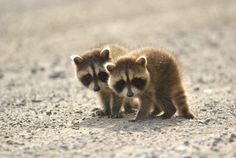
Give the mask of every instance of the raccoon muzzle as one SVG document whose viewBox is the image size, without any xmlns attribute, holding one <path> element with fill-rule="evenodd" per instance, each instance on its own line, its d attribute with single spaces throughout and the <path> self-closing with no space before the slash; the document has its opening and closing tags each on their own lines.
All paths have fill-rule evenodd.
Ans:
<svg viewBox="0 0 236 158">
<path fill-rule="evenodd" d="M 100 90 L 100 87 L 96 84 L 95 84 L 93 89 L 94 89 L 95 92 Z"/>
</svg>

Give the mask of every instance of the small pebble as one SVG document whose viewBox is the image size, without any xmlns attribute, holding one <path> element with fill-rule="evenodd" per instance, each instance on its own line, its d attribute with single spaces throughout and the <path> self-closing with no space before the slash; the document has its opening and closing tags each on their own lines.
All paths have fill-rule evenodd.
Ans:
<svg viewBox="0 0 236 158">
<path fill-rule="evenodd" d="M 200 89 L 200 87 L 196 87 L 192 90 L 197 91 L 201 90 Z"/>
<path fill-rule="evenodd" d="M 44 71 L 45 69 L 45 68 L 36 64 L 33 66 L 32 66 L 30 70 L 32 74 L 35 74 L 39 71 Z"/>
<path fill-rule="evenodd" d="M 49 116 L 53 114 L 52 113 L 51 111 L 47 111 L 46 114 L 47 115 Z"/>
<path fill-rule="evenodd" d="M 22 136 L 26 139 L 31 139 L 32 137 L 32 135 L 29 134 Z"/>
<path fill-rule="evenodd" d="M 189 141 L 184 141 L 184 145 L 189 146 L 190 142 L 189 144 Z"/>
<path fill-rule="evenodd" d="M 146 154 L 148 155 L 145 157 L 150 158 L 157 158 L 157 157 L 153 151 L 150 152 Z"/>
<path fill-rule="evenodd" d="M 43 101 L 39 99 L 38 99 L 34 99 L 30 100 L 34 103 L 38 103 Z"/>
<path fill-rule="evenodd" d="M 81 123 L 77 120 L 72 120 L 71 125 L 72 123 L 72 129 L 78 130 L 80 125 L 79 123 Z"/>
<path fill-rule="evenodd" d="M 127 125 L 124 125 L 123 128 L 126 129 L 130 126 Z"/>
<path fill-rule="evenodd" d="M 211 89 L 204 89 L 204 91 L 202 92 L 209 94 L 210 94 L 214 91 Z"/>
<path fill-rule="evenodd" d="M 230 135 L 229 141 L 230 143 L 235 141 L 236 137 L 236 133 L 235 135 L 234 133 Z"/>
<path fill-rule="evenodd" d="M 60 144 L 60 148 L 62 148 L 64 150 L 68 150 L 70 148 L 65 144 L 61 145 Z"/>
<path fill-rule="evenodd" d="M 94 113 L 91 114 L 92 117 L 96 117 L 96 114 Z"/>
<path fill-rule="evenodd" d="M 205 79 L 202 77 L 201 77 L 196 81 L 203 84 L 207 83 L 206 82 Z"/>
<path fill-rule="evenodd" d="M 90 131 L 89 132 L 90 135 L 94 135 L 94 132 Z"/>
<path fill-rule="evenodd" d="M 207 111 L 207 109 L 203 108 L 201 109 L 199 110 L 201 111 Z"/>
<path fill-rule="evenodd" d="M 66 77 L 65 72 L 66 71 L 55 71 L 50 73 L 49 72 L 48 78 L 53 79 L 61 78 L 62 79 Z"/>
<path fill-rule="evenodd" d="M 84 112 L 80 110 L 79 111 L 75 111 L 75 113 L 83 114 L 82 113 Z"/>
<path fill-rule="evenodd" d="M 8 140 L 6 143 L 10 145 L 24 145 L 24 143 L 23 142 L 19 142 L 11 140 Z"/>
<path fill-rule="evenodd" d="M 26 104 L 26 100 L 24 99 L 22 100 L 18 100 L 15 105 L 18 106 L 25 106 Z"/>
<path fill-rule="evenodd" d="M 200 123 L 208 125 L 207 124 L 212 120 L 208 118 L 209 119 L 203 120 L 199 120 Z"/>
<path fill-rule="evenodd" d="M 161 132 L 161 128 L 160 127 L 156 127 L 152 130 L 159 132 Z"/>
<path fill-rule="evenodd" d="M 214 140 L 212 144 L 213 147 L 216 147 L 221 140 L 222 142 L 222 139 L 220 138 L 214 138 Z"/>
</svg>

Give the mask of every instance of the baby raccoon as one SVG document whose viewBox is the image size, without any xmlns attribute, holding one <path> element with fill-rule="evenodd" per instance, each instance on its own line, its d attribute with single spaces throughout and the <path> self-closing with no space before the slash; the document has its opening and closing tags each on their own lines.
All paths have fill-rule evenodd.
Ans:
<svg viewBox="0 0 236 158">
<path fill-rule="evenodd" d="M 172 117 L 176 113 L 176 108 L 181 116 L 185 118 L 190 119 L 194 118 L 194 115 L 190 112 L 186 97 L 184 88 L 183 88 L 180 74 L 178 65 L 176 61 L 173 56 L 169 54 L 169 52 L 163 49 L 157 48 L 141 48 L 133 51 L 121 57 L 113 63 L 107 63 L 105 66 L 106 70 L 109 74 L 108 84 L 111 89 L 119 95 L 125 97 L 137 97 L 140 101 L 140 105 L 139 110 L 136 117 L 133 121 L 143 119 L 151 115 L 156 115 L 163 111 L 164 113 L 160 116 L 164 119 Z M 153 109 L 152 113 L 149 112 Z"/>
<path fill-rule="evenodd" d="M 102 106 L 102 110 L 96 112 L 102 115 L 106 115 L 110 117 L 114 117 L 116 118 L 121 117 L 120 113 L 119 112 L 123 102 L 123 98 L 117 95 L 108 87 L 107 82 L 109 76 L 107 72 L 105 70 L 104 65 L 105 63 L 114 60 L 112 59 L 117 59 L 118 56 L 123 55 L 128 51 L 124 48 L 118 45 L 114 44 L 110 45 L 108 45 L 101 48 L 95 48 L 87 51 L 80 56 L 79 55 L 75 55 L 71 56 L 71 58 L 75 65 L 76 71 L 76 76 L 81 83 L 86 87 L 98 93 L 97 93 L 100 99 Z M 131 106 L 131 100 L 126 99 L 125 102 L 125 107 L 124 107 L 126 112 L 133 112 Z M 112 54 L 109 54 L 111 50 Z"/>
</svg>

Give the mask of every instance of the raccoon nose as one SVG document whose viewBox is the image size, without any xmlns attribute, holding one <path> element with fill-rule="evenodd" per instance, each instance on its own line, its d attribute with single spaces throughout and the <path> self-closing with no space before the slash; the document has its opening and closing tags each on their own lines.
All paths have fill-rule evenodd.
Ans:
<svg viewBox="0 0 236 158">
<path fill-rule="evenodd" d="M 132 97 L 134 95 L 132 91 L 128 91 L 127 94 L 128 97 Z"/>
<path fill-rule="evenodd" d="M 101 88 L 97 85 L 94 86 L 94 91 L 99 91 L 100 89 Z"/>
</svg>

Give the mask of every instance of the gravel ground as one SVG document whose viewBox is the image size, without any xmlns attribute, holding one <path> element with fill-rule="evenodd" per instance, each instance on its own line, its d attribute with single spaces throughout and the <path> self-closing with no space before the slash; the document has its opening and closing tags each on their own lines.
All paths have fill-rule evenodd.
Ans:
<svg viewBox="0 0 236 158">
<path fill-rule="evenodd" d="M 145 1 L 123 0 L 97 1 L 53 0 L 49 1 L 23 0 L 14 1 L 0 0 L 0 144 L 0 157 L 104 157 L 144 157 L 148 158 L 163 157 L 220 157 L 227 158 L 236 157 L 236 29 L 236 2 L 232 0 L 197 0 L 183 0 L 179 1 L 163 0 L 159 1 L 151 0 Z M 135 115 L 126 115 L 121 119 L 100 118 L 92 114 L 92 109 L 99 106 L 95 94 L 84 88 L 75 80 L 69 56 L 95 46 L 113 42 L 121 43 L 131 49 L 143 46 L 160 46 L 172 50 L 181 63 L 192 111 L 198 116 L 193 120 L 187 120 L 176 117 L 166 120 L 155 119 L 132 123 L 127 121 Z"/>
</svg>

